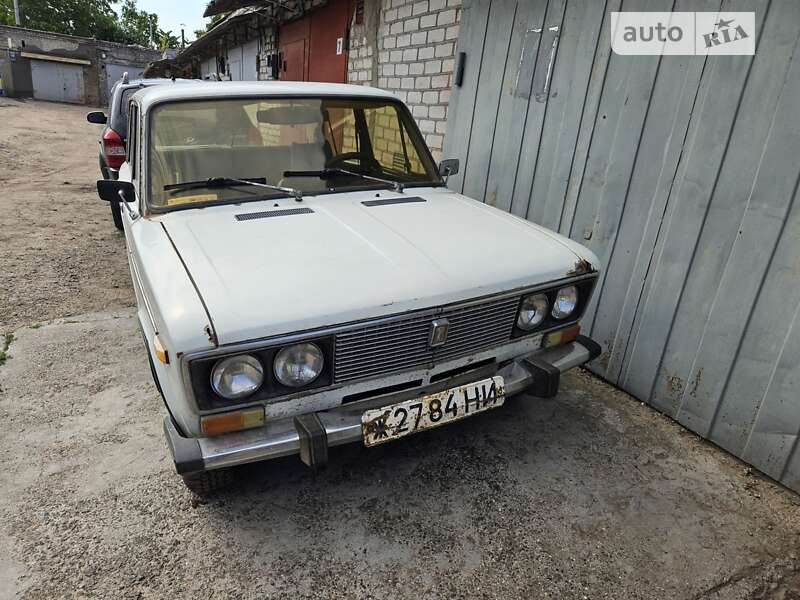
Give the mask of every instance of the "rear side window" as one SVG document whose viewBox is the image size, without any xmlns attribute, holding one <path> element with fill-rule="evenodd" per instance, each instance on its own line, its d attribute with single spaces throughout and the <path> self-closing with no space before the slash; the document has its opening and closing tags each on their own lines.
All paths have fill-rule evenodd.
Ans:
<svg viewBox="0 0 800 600">
<path fill-rule="evenodd" d="M 119 100 L 118 109 L 115 115 L 112 111 L 112 121 L 110 125 L 123 139 L 127 139 L 128 128 L 130 100 L 133 94 L 139 90 L 139 87 L 131 87 L 121 91 Z"/>
<path fill-rule="evenodd" d="M 127 122 L 130 104 L 130 100 L 132 96 L 139 88 L 129 88 L 124 91 L 122 95 L 120 112 L 123 117 L 124 122 Z"/>
</svg>

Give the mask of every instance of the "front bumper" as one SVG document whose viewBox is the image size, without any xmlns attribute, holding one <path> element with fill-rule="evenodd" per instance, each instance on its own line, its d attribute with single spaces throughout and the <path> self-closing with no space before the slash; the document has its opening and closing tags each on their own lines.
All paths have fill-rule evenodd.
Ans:
<svg viewBox="0 0 800 600">
<path fill-rule="evenodd" d="M 164 420 L 164 430 L 178 473 L 185 474 L 222 468 L 296 454 L 300 454 L 303 461 L 313 467 L 325 462 L 328 447 L 362 441 L 361 415 L 368 408 L 385 406 L 414 397 L 439 391 L 484 378 L 488 373 L 475 371 L 427 387 L 371 398 L 367 405 L 363 402 L 342 405 L 333 409 L 272 422 L 260 428 L 208 438 L 187 438 L 180 435 L 168 415 Z M 507 397 L 527 390 L 537 397 L 552 397 L 557 392 L 561 373 L 591 360 L 600 354 L 600 346 L 588 337 L 580 336 L 576 341 L 521 357 L 506 363 L 492 373 L 504 377 Z"/>
</svg>

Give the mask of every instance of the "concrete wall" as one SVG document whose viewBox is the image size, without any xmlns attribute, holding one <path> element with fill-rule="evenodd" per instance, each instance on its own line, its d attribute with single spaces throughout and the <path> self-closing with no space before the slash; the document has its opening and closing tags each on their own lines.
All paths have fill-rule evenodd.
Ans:
<svg viewBox="0 0 800 600">
<path fill-rule="evenodd" d="M 98 73 L 99 101 L 102 106 L 107 106 L 109 102 L 108 91 L 115 81 L 108 82 L 106 64 L 122 65 L 131 67 L 131 72 L 143 70 L 148 63 L 161 58 L 161 52 L 136 46 L 132 46 L 97 40 L 96 45 L 96 62 Z"/>
<path fill-rule="evenodd" d="M 351 26 L 348 78 L 350 83 L 373 85 L 394 92 L 408 104 L 436 159 L 441 159 L 447 119 L 447 114 L 455 62 L 454 57 L 461 13 L 461 0 L 365 0 L 365 24 Z"/>
<path fill-rule="evenodd" d="M 0 25 L 0 44 L 6 49 L 10 45 L 19 51 L 46 54 L 89 61 L 90 64 L 82 66 L 83 72 L 84 94 L 86 105 L 103 106 L 108 104 L 107 89 L 108 89 L 104 67 L 107 62 L 143 67 L 149 62 L 160 58 L 160 52 L 135 46 L 127 46 L 110 42 L 14 27 Z"/>
</svg>

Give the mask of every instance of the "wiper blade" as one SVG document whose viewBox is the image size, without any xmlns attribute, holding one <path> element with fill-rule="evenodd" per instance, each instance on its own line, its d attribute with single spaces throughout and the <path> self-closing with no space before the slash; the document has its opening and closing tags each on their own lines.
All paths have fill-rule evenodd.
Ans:
<svg viewBox="0 0 800 600">
<path fill-rule="evenodd" d="M 238 184 L 238 180 L 222 177 L 209 178 L 209 179 L 194 181 L 181 182 L 173 184 L 163 185 L 163 191 L 179 191 L 195 189 L 210 188 L 230 187 Z M 257 183 L 266 184 L 266 178 L 243 178 L 247 185 Z"/>
<path fill-rule="evenodd" d="M 333 176 L 352 176 L 367 180 L 378 182 L 390 186 L 397 192 L 402 193 L 404 189 L 403 183 L 395 180 L 391 180 L 364 174 L 339 168 L 327 168 L 321 170 L 299 171 L 286 171 L 282 174 L 285 178 L 298 177 L 317 177 L 324 179 Z"/>
<path fill-rule="evenodd" d="M 265 178 L 252 178 L 242 179 L 226 177 L 213 177 L 205 180 L 191 181 L 165 185 L 163 186 L 163 190 L 173 192 L 187 190 L 209 188 L 207 189 L 233 187 L 244 185 L 259 187 L 281 192 L 294 197 L 296 201 L 302 201 L 302 192 L 297 189 L 267 184 Z"/>
</svg>

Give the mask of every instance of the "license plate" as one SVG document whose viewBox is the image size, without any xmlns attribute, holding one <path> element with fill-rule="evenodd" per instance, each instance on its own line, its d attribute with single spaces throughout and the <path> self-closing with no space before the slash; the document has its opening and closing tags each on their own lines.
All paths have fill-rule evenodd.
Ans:
<svg viewBox="0 0 800 600">
<path fill-rule="evenodd" d="M 504 401 L 505 393 L 503 377 L 496 376 L 491 378 L 377 409 L 367 410 L 362 416 L 362 435 L 365 446 L 373 446 L 400 438 L 423 430 L 432 428 L 501 406 Z"/>
</svg>

